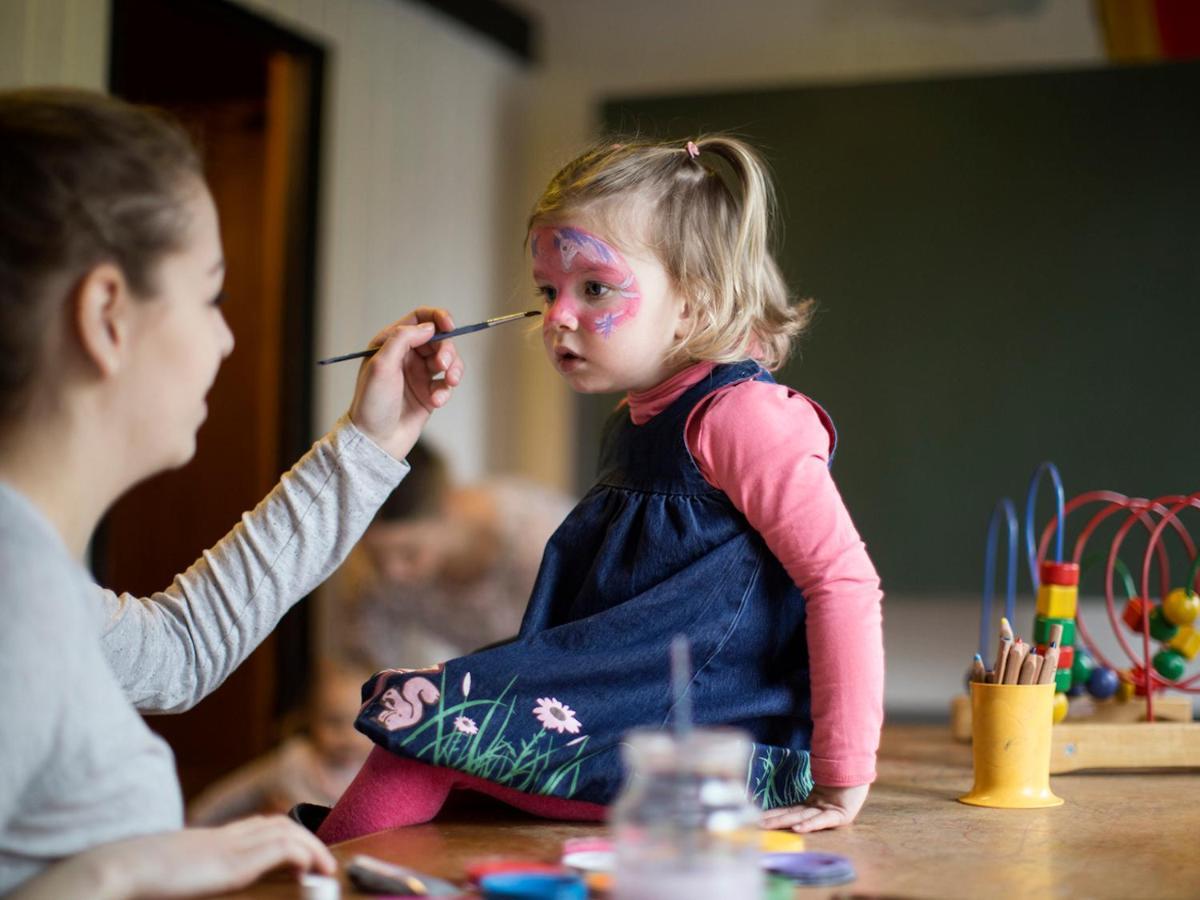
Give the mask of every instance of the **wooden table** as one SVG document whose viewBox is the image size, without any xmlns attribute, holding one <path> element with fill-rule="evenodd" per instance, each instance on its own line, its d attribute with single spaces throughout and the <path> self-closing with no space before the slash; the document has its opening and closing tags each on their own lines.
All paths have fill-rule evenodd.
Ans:
<svg viewBox="0 0 1200 900">
<path fill-rule="evenodd" d="M 1195 772 L 1060 775 L 1052 778 L 1050 787 L 1067 802 L 1061 807 L 1044 810 L 1000 810 L 971 807 L 954 801 L 972 785 L 970 747 L 952 741 L 947 726 L 895 726 L 886 728 L 879 763 L 880 777 L 854 827 L 808 836 L 808 849 L 839 853 L 850 857 L 859 872 L 857 882 L 832 889 L 796 888 L 796 897 L 818 899 L 836 897 L 887 900 L 910 898 L 1024 898 L 1028 897 L 1193 898 L 1200 896 L 1200 781 Z M 555 860 L 565 838 L 601 833 L 599 826 L 549 823 L 490 807 L 470 813 L 454 812 L 432 824 L 377 834 L 335 846 L 340 861 L 362 852 L 454 880 L 461 880 L 467 860 L 497 853 Z M 240 900 L 291 900 L 301 895 L 296 885 L 274 878 L 231 896 Z M 365 897 L 343 886 L 343 897 Z"/>
</svg>

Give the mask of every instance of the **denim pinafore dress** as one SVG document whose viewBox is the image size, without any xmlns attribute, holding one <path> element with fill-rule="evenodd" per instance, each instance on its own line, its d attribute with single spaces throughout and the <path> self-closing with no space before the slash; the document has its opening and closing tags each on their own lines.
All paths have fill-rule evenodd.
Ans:
<svg viewBox="0 0 1200 900">
<path fill-rule="evenodd" d="M 549 540 L 518 638 L 424 670 L 384 670 L 365 685 L 357 728 L 392 753 L 450 767 L 523 791 L 598 803 L 612 802 L 624 778 L 618 745 L 626 731 L 639 726 L 670 727 L 672 702 L 669 650 L 674 635 L 690 638 L 694 674 L 688 688 L 697 725 L 733 725 L 750 733 L 755 745 L 746 774 L 747 790 L 765 808 L 799 804 L 812 788 L 808 750 L 812 730 L 804 600 L 784 569 L 725 494 L 706 483 L 685 444 L 687 415 L 704 397 L 725 386 L 749 379 L 772 380 L 756 362 L 719 365 L 646 424 L 634 426 L 624 406 L 606 424 L 597 482 Z"/>
</svg>

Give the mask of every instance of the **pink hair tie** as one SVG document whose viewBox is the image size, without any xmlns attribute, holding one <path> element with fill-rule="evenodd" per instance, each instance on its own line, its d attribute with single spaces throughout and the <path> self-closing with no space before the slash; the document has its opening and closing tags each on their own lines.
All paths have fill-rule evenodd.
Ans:
<svg viewBox="0 0 1200 900">
<path fill-rule="evenodd" d="M 698 158 L 700 154 L 700 150 L 693 141 L 690 140 L 686 143 L 685 150 L 689 157 L 694 160 Z"/>
</svg>

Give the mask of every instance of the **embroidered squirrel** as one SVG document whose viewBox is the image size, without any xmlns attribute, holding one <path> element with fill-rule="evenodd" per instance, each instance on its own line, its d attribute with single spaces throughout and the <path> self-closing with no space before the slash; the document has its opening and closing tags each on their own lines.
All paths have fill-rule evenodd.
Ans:
<svg viewBox="0 0 1200 900">
<path fill-rule="evenodd" d="M 390 688 L 381 696 L 380 701 L 384 708 L 376 718 L 390 731 L 410 726 L 419 722 L 423 716 L 425 705 L 435 703 L 441 697 L 438 688 L 426 678 L 417 676 L 404 683 L 401 689 Z"/>
</svg>

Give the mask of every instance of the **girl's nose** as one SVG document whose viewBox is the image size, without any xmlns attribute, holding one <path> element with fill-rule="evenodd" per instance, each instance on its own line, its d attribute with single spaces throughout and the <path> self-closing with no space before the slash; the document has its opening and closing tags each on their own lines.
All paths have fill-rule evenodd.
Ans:
<svg viewBox="0 0 1200 900">
<path fill-rule="evenodd" d="M 549 307 L 544 316 L 544 324 L 546 328 L 554 330 L 575 330 L 578 326 L 578 316 L 574 305 L 568 297 L 559 296 Z"/>
</svg>

